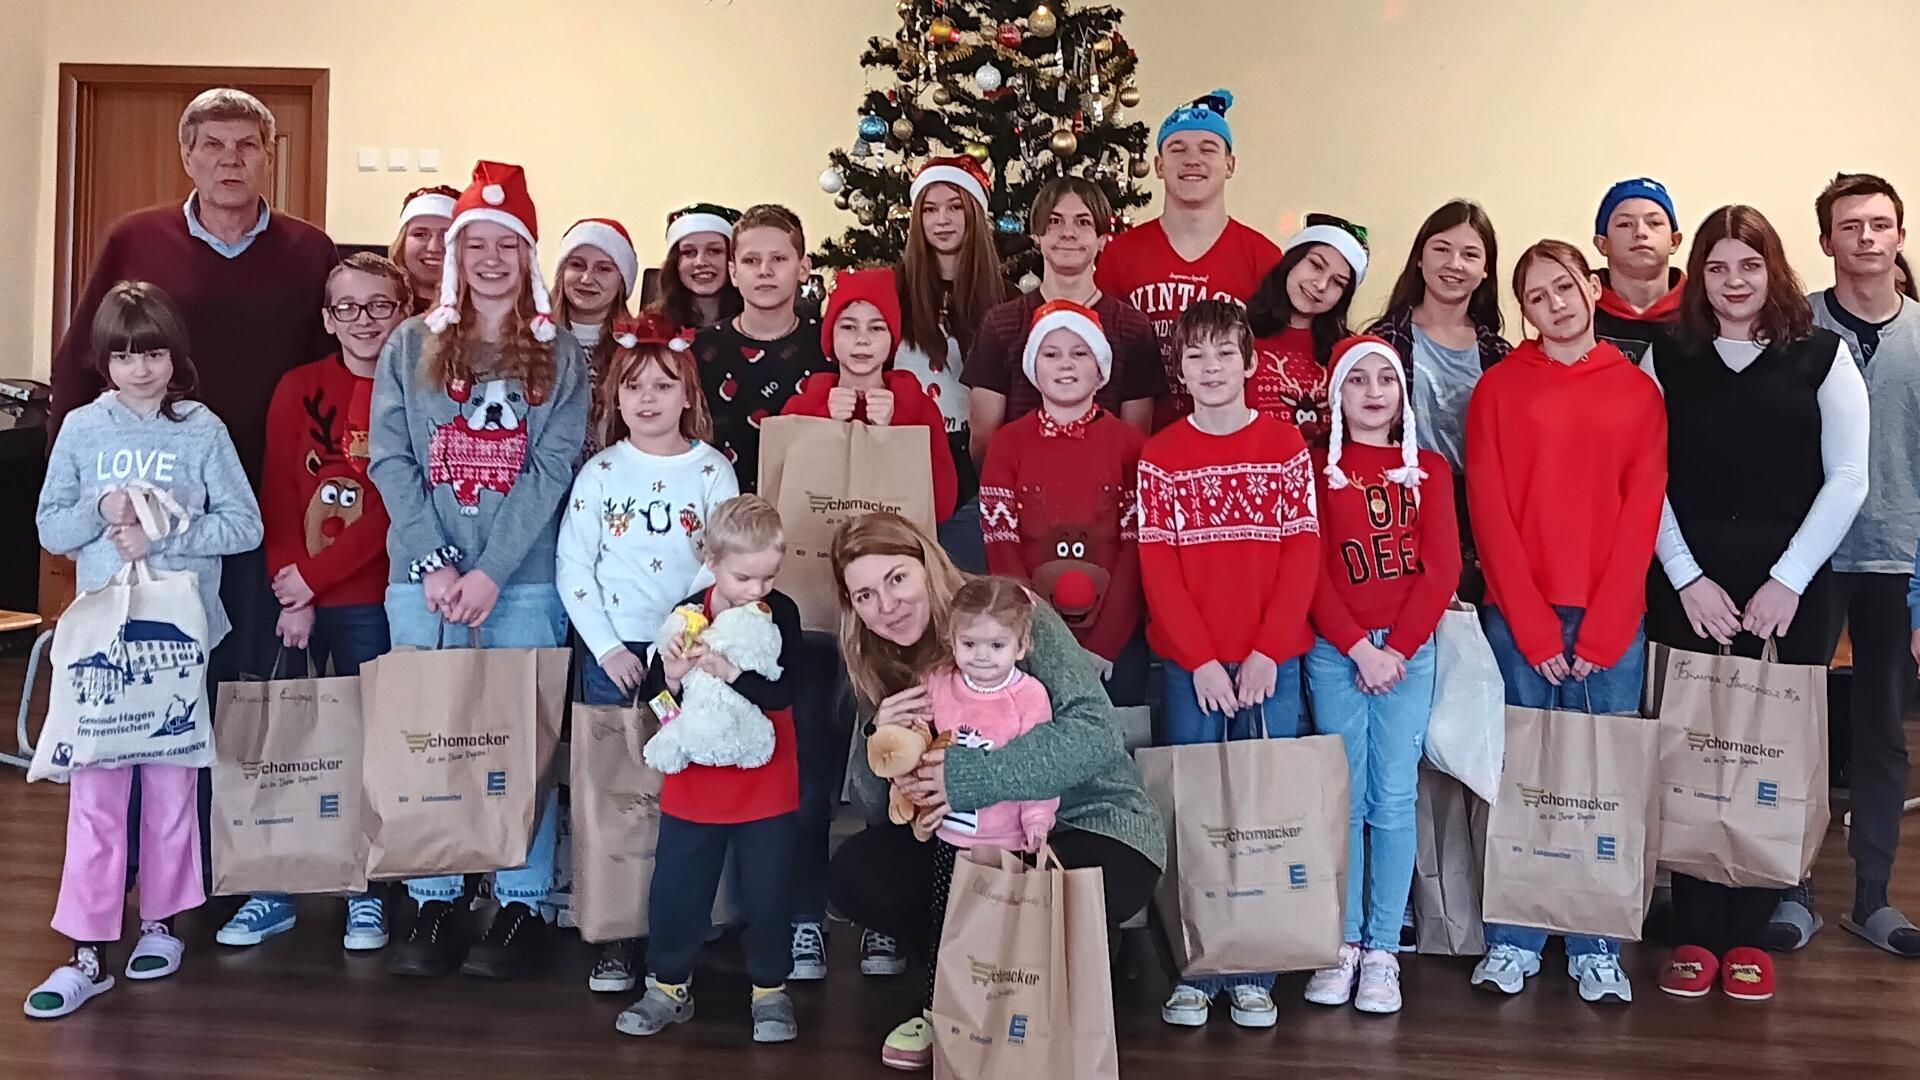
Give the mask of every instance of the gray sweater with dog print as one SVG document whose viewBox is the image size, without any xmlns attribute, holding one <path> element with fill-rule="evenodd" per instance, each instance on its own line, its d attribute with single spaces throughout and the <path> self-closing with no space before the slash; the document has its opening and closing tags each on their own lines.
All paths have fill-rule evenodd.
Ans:
<svg viewBox="0 0 1920 1080">
<path fill-rule="evenodd" d="M 480 569 L 499 586 L 553 582 L 558 519 L 584 438 L 588 403 L 586 360 L 575 338 L 563 333 L 552 343 L 556 365 L 555 385 L 535 401 L 519 380 L 490 378 L 498 347 L 479 346 L 474 383 L 430 384 L 422 375 L 421 352 L 432 334 L 417 316 L 396 329 L 385 344 L 376 373 L 369 430 L 369 472 L 389 512 L 390 583 L 409 582 L 412 564 L 446 547 L 457 549 L 455 565 L 462 573 Z"/>
</svg>

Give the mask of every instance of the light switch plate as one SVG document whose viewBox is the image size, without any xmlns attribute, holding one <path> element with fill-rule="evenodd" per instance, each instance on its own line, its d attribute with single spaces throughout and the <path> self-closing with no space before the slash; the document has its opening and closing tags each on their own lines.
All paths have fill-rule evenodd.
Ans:
<svg viewBox="0 0 1920 1080">
<path fill-rule="evenodd" d="M 407 171 L 410 152 L 406 147 L 394 147 L 387 150 L 387 168 L 391 171 Z"/>
<path fill-rule="evenodd" d="M 357 166 L 360 171 L 374 171 L 378 169 L 380 161 L 380 151 L 376 148 L 361 148 L 357 154 Z"/>
<path fill-rule="evenodd" d="M 418 169 L 422 172 L 437 172 L 440 167 L 440 151 L 436 148 L 424 148 L 419 151 L 418 158 Z"/>
</svg>

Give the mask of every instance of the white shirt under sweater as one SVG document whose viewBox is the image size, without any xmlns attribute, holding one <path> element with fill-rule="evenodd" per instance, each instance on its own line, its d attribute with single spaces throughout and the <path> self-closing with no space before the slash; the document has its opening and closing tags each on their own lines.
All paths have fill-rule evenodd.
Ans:
<svg viewBox="0 0 1920 1080">
<path fill-rule="evenodd" d="M 1770 571 L 1770 577 L 1800 595 L 1830 557 L 1851 526 L 1867 493 L 1869 400 L 1865 382 L 1844 340 L 1815 397 L 1820 411 L 1823 485 L 1788 545 Z M 1690 584 L 1704 575 L 1687 544 L 1669 501 L 1663 499 L 1661 522 L 1656 544 L 1656 556 L 1676 590 Z M 1716 337 L 1714 350 L 1730 371 L 1742 372 L 1764 352 L 1764 343 Z M 1658 383 L 1651 346 L 1639 364 Z"/>
<path fill-rule="evenodd" d="M 574 627 L 596 659 L 628 641 L 651 642 L 675 604 L 713 581 L 703 562 L 704 528 L 714 509 L 739 493 L 734 471 L 721 452 L 697 440 L 685 453 L 672 456 L 648 455 L 625 439 L 591 457 L 579 472 L 564 511 L 557 548 L 556 584 Z"/>
</svg>

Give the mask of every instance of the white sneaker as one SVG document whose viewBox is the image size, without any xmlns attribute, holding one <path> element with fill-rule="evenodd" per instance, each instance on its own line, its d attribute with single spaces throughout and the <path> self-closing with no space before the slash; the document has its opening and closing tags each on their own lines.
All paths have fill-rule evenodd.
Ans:
<svg viewBox="0 0 1920 1080">
<path fill-rule="evenodd" d="M 905 972 L 907 965 L 906 959 L 900 956 L 897 943 L 894 938 L 869 930 L 862 930 L 862 955 L 860 970 L 864 976 L 897 976 Z"/>
<path fill-rule="evenodd" d="M 1338 964 L 1334 967 L 1314 971 L 1305 989 L 1304 998 L 1309 1003 L 1328 1006 L 1344 1006 L 1352 996 L 1361 958 L 1361 950 L 1356 944 L 1344 943 L 1340 947 Z"/>
<path fill-rule="evenodd" d="M 1632 987 L 1616 957 L 1610 953 L 1592 953 L 1568 958 L 1568 975 L 1578 981 L 1580 998 L 1591 1003 L 1611 997 L 1625 1003 L 1632 1001 Z"/>
<path fill-rule="evenodd" d="M 1269 988 L 1249 985 L 1238 985 L 1227 988 L 1230 1006 L 1230 1019 L 1238 1026 L 1257 1029 L 1273 1027 L 1277 1021 L 1277 1010 Z"/>
<path fill-rule="evenodd" d="M 1359 966 L 1358 989 L 1353 1003 L 1359 1011 L 1374 1014 L 1389 1014 L 1398 1012 L 1402 1006 L 1402 997 L 1400 989 L 1400 969 L 1396 954 L 1382 950 L 1368 949 Z"/>
<path fill-rule="evenodd" d="M 1195 987 L 1185 984 L 1175 986 L 1173 993 L 1163 1005 L 1161 1012 L 1163 1021 L 1171 1025 L 1191 1027 L 1203 1027 L 1207 1022 L 1210 1014 L 1211 998 L 1204 992 Z"/>
<path fill-rule="evenodd" d="M 1541 959 L 1539 953 L 1500 943 L 1492 947 L 1475 968 L 1470 981 L 1471 986 L 1489 986 L 1505 994 L 1518 994 L 1524 989 L 1525 979 L 1539 973 Z"/>
</svg>

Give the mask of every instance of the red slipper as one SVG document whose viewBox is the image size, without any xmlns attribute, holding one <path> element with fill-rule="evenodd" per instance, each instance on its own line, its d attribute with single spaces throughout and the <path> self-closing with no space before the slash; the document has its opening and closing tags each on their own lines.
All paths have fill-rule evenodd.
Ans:
<svg viewBox="0 0 1920 1080">
<path fill-rule="evenodd" d="M 1705 996 L 1713 987 L 1720 970 L 1720 962 L 1711 952 L 1699 946 L 1683 945 L 1676 949 L 1661 974 L 1658 985 L 1662 991 L 1677 996 L 1693 998 Z"/>
<path fill-rule="evenodd" d="M 1774 997 L 1775 985 L 1774 968 L 1770 957 L 1762 950 L 1750 947 L 1739 947 L 1729 951 L 1724 958 L 1721 982 L 1723 991 L 1731 998 L 1747 1001 L 1763 1001 Z"/>
</svg>

